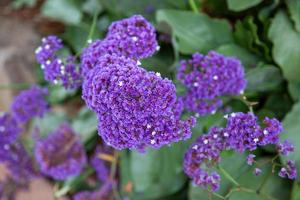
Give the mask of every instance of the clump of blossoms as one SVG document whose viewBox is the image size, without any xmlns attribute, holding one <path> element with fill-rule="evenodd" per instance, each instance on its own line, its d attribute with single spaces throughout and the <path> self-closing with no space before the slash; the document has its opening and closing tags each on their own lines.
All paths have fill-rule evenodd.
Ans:
<svg viewBox="0 0 300 200">
<path fill-rule="evenodd" d="M 12 115 L 15 120 L 19 123 L 25 123 L 27 122 L 34 117 L 41 117 L 45 114 L 44 113 L 48 111 L 48 104 L 45 100 L 45 96 L 49 93 L 47 89 L 36 86 L 32 86 L 32 87 L 26 90 L 22 91 L 19 95 L 15 97 L 13 102 L 11 106 Z"/>
<path fill-rule="evenodd" d="M 140 15 L 135 15 L 129 18 L 114 22 L 109 28 L 106 38 L 102 40 L 97 40 L 92 43 L 86 48 L 83 51 L 81 55 L 81 67 L 84 78 L 88 73 L 97 63 L 99 58 L 104 55 L 109 54 L 114 54 L 127 57 L 137 61 L 140 59 L 149 57 L 155 53 L 155 51 L 159 49 L 156 38 L 155 28 L 144 18 Z"/>
<path fill-rule="evenodd" d="M 44 73 L 45 80 L 49 81 L 55 84 L 61 83 L 66 89 L 75 89 L 80 87 L 82 83 L 82 78 L 80 68 L 75 64 L 76 59 L 72 56 L 68 56 L 67 58 L 63 59 L 58 56 L 57 52 L 63 48 L 62 40 L 55 36 L 49 36 L 42 39 L 42 45 L 36 49 L 36 57 L 37 61 L 41 66 Z"/>
<path fill-rule="evenodd" d="M 218 165 L 221 159 L 220 155 L 222 151 L 231 150 L 238 152 L 251 151 L 255 150 L 258 146 L 262 146 L 272 144 L 277 146 L 278 154 L 286 155 L 294 150 L 293 146 L 287 140 L 283 143 L 279 143 L 279 135 L 283 129 L 281 123 L 276 119 L 265 118 L 260 126 L 256 116 L 252 113 L 243 113 L 239 112 L 237 113 L 233 113 L 224 117 L 227 119 L 227 124 L 225 128 L 217 127 L 211 128 L 208 133 L 202 135 L 193 143 L 185 154 L 184 163 L 184 170 L 187 175 L 192 178 L 195 184 L 216 192 L 219 186 L 220 177 L 217 171 L 213 171 Z M 279 176 L 291 179 L 295 179 L 297 175 L 296 167 L 294 162 L 289 160 L 279 171 Z M 250 154 L 247 158 L 247 164 L 252 165 L 256 163 L 254 154 Z M 254 175 L 258 175 L 263 171 L 257 167 L 254 170 Z M 279 164 L 274 163 L 274 158 L 271 163 L 275 167 L 279 165 Z"/>
<path fill-rule="evenodd" d="M 222 105 L 222 101 L 219 97 L 227 95 L 238 95 L 242 93 L 246 86 L 245 76 L 243 67 L 241 63 L 238 59 L 231 57 L 226 57 L 214 51 L 211 51 L 206 55 L 198 53 L 193 54 L 192 59 L 181 61 L 180 66 L 178 69 L 177 77 L 180 81 L 187 89 L 187 91 L 183 98 L 184 103 L 187 110 L 198 113 L 200 115 L 204 115 L 209 113 L 213 113 Z"/>
<path fill-rule="evenodd" d="M 57 180 L 63 180 L 71 176 L 79 175 L 85 165 L 87 160 L 83 145 L 80 143 L 79 139 L 75 134 L 69 125 L 65 123 L 58 127 L 58 129 L 54 132 L 49 134 L 47 138 L 37 142 L 35 149 L 35 157 L 40 167 L 42 173 L 51 177 Z"/>
<path fill-rule="evenodd" d="M 178 108 L 175 85 L 169 80 L 164 79 L 157 73 L 147 71 L 137 66 L 136 62 L 127 58 L 114 55 L 108 55 L 98 61 L 98 65 L 91 70 L 85 80 L 83 86 L 83 98 L 88 106 L 97 113 L 99 121 L 98 127 L 99 133 L 105 142 L 115 148 L 120 149 L 126 148 L 143 150 L 147 146 L 158 148 L 166 144 L 189 138 L 191 134 L 190 126 L 194 124 L 193 117 L 185 121 L 180 120 L 174 110 Z"/>
<path fill-rule="evenodd" d="M 73 200 L 95 200 L 106 199 L 110 199 L 112 195 L 112 186 L 111 182 L 107 181 L 101 187 L 95 191 L 85 191 L 77 193 L 74 195 Z"/>
<path fill-rule="evenodd" d="M 7 113 L 1 113 L 0 116 L 0 147 L 6 144 L 10 144 L 14 142 L 18 137 L 21 132 L 21 128 L 19 126 L 17 122 L 12 116 Z"/>
</svg>

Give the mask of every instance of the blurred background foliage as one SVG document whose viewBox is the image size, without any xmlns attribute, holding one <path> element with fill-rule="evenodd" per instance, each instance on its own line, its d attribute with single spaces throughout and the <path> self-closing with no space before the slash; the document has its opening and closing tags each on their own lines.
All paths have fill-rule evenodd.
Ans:
<svg viewBox="0 0 300 200">
<path fill-rule="evenodd" d="M 295 160 L 300 171 L 300 100 L 300 0 L 294 0 L 85 0 L 46 0 L 41 2 L 34 0 L 16 0 L 12 2 L 12 8 L 33 7 L 39 2 L 41 14 L 45 17 L 64 24 L 64 30 L 60 35 L 67 45 L 66 52 L 80 53 L 85 44 L 92 22 L 93 16 L 98 13 L 96 28 L 92 39 L 104 37 L 108 26 L 113 21 L 136 14 L 141 14 L 153 23 L 158 31 L 158 40 L 162 49 L 151 58 L 142 61 L 142 66 L 149 70 L 157 71 L 173 80 L 178 86 L 178 93 L 182 92 L 175 74 L 179 59 L 186 58 L 195 52 L 206 53 L 210 50 L 215 50 L 225 55 L 238 57 L 245 67 L 248 83 L 245 93 L 248 99 L 259 103 L 255 106 L 255 113 L 259 116 L 276 117 L 283 121 L 285 129 L 281 139 L 288 138 L 294 143 L 296 151 L 289 156 Z M 148 199 L 165 200 L 188 199 L 195 200 L 208 199 L 207 192 L 193 185 L 183 173 L 182 168 L 183 155 L 188 145 L 192 139 L 156 150 L 148 150 L 143 154 L 133 151 L 122 151 L 119 166 L 120 190 L 121 196 L 141 200 Z M 256 189 L 267 176 L 266 171 L 259 177 L 250 176 L 253 169 L 245 165 L 245 155 L 237 155 L 230 153 L 223 156 L 221 165 L 238 180 L 251 188 Z M 300 200 L 300 184 L 299 179 L 293 182 L 274 177 L 267 179 L 262 191 L 276 199 Z M 96 136 L 97 121 L 93 113 L 83 107 L 80 112 L 68 118 L 88 148 Z M 193 139 L 205 132 L 211 126 L 223 123 L 223 113 L 229 108 L 233 111 L 247 111 L 247 107 L 238 100 L 230 99 L 225 99 L 224 109 L 216 114 L 199 118 L 197 125 L 193 130 Z M 49 86 L 50 92 L 49 101 L 54 105 L 62 105 L 80 98 L 79 91 L 67 91 L 58 86 Z M 42 120 L 36 121 L 42 129 L 42 133 L 47 133 L 66 116 L 62 113 L 50 113 Z M 246 194 L 239 192 L 232 195 L 229 200 L 254 200 L 262 198 L 254 194 Z M 273 148 L 265 148 L 256 152 L 263 159 L 273 154 Z M 231 183 L 222 178 L 222 184 L 219 193 L 223 195 L 231 188 Z M 62 184 L 62 188 L 69 187 L 71 191 L 75 181 L 67 181 Z"/>
</svg>

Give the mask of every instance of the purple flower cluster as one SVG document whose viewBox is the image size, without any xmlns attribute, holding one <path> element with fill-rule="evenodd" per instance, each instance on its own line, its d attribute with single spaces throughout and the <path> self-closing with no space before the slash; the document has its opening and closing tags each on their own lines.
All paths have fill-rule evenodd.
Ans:
<svg viewBox="0 0 300 200">
<path fill-rule="evenodd" d="M 238 95 L 242 93 L 246 86 L 245 76 L 243 67 L 241 63 L 238 59 L 231 57 L 226 57 L 214 51 L 210 51 L 206 56 L 198 53 L 193 54 L 192 59 L 181 61 L 180 68 L 179 66 L 177 77 L 187 89 L 185 96 L 183 97 L 186 108 L 190 111 L 203 115 L 209 113 L 215 112 L 217 108 L 221 106 L 222 102 L 218 97 L 226 95 Z"/>
<path fill-rule="evenodd" d="M 100 59 L 97 66 L 90 71 L 83 84 L 83 98 L 88 106 L 98 114 L 99 124 L 98 123 L 99 133 L 105 142 L 115 148 L 120 149 L 126 148 L 143 150 L 147 146 L 158 148 L 166 144 L 184 139 L 189 138 L 191 134 L 190 126 L 194 124 L 194 119 L 190 119 L 183 121 L 178 119 L 178 106 L 177 102 L 175 85 L 169 79 L 164 79 L 157 73 L 147 71 L 137 66 L 136 62 L 127 58 L 114 55 L 107 55 Z"/>
<path fill-rule="evenodd" d="M 212 127 L 207 134 L 202 135 L 191 145 L 189 149 L 186 153 L 184 159 L 184 170 L 187 175 L 192 178 L 195 184 L 205 188 L 208 188 L 215 192 L 219 187 L 220 178 L 219 174 L 215 171 L 209 173 L 208 170 L 210 168 L 217 165 L 220 161 L 220 155 L 221 151 L 225 149 L 223 129 L 216 127 Z"/>
<path fill-rule="evenodd" d="M 15 182 L 21 184 L 25 184 L 29 181 L 28 180 L 36 176 L 37 175 L 33 167 L 33 162 L 29 155 L 26 151 L 24 147 L 21 143 L 17 142 L 18 143 L 10 144 L 6 144 L 2 146 L 1 145 L 0 156 L 0 161 L 1 163 L 5 163 L 7 167 L 10 171 L 10 176 L 13 180 Z"/>
<path fill-rule="evenodd" d="M 158 46 L 156 39 L 156 35 L 154 27 L 144 18 L 140 15 L 135 15 L 129 18 L 114 22 L 109 28 L 108 33 L 105 39 L 101 40 L 96 40 L 83 50 L 81 57 L 81 66 L 83 77 L 87 76 L 88 72 L 96 65 L 100 57 L 106 54 L 115 54 L 119 56 L 122 55 L 137 61 L 140 59 L 148 57 L 154 54 Z"/>
<path fill-rule="evenodd" d="M 111 194 L 112 186 L 111 182 L 108 181 L 104 183 L 98 190 L 94 191 L 85 191 L 77 193 L 74 195 L 73 200 L 97 200 L 106 199 L 110 199 Z"/>
<path fill-rule="evenodd" d="M 262 126 L 258 123 L 257 117 L 252 113 L 240 113 L 235 113 L 225 116 L 227 120 L 227 124 L 225 128 L 215 127 L 211 128 L 207 134 L 202 135 L 193 143 L 185 154 L 184 163 L 184 170 L 187 175 L 193 179 L 194 183 L 205 188 L 207 188 L 213 191 L 217 190 L 220 179 L 217 172 L 209 172 L 213 167 L 217 166 L 220 161 L 220 152 L 227 150 L 233 150 L 238 152 L 251 151 L 255 150 L 259 146 L 271 144 L 277 145 L 278 153 L 286 155 L 293 150 L 293 146 L 287 141 L 281 144 L 279 142 L 279 133 L 283 130 L 281 123 L 276 119 L 264 118 Z M 298 175 L 293 161 L 288 161 L 286 165 L 280 170 L 279 175 L 282 177 L 286 177 L 293 179 Z M 247 157 L 247 164 L 253 166 L 255 155 L 251 154 Z M 261 173 L 261 169 L 255 167 L 254 175 L 258 175 Z"/>
<path fill-rule="evenodd" d="M 46 138 L 40 141 L 36 144 L 35 151 L 35 157 L 40 167 L 42 173 L 51 177 L 57 180 L 63 180 L 71 176 L 74 176 L 79 174 L 87 161 L 83 145 L 80 142 L 71 128 L 68 124 L 61 124 L 56 131 L 52 133 Z"/>
<path fill-rule="evenodd" d="M 39 86 L 33 86 L 27 90 L 22 91 L 19 95 L 15 97 L 11 107 L 13 118 L 19 123 L 25 123 L 27 122 L 34 117 L 41 117 L 45 114 L 44 113 L 48 111 L 48 104 L 45 100 L 45 97 L 48 93 L 47 89 L 38 87 Z"/>
<path fill-rule="evenodd" d="M 17 122 L 13 117 L 6 113 L 2 113 L 0 117 L 0 146 L 7 144 L 10 144 L 15 141 L 21 132 L 21 129 L 17 123 Z"/>
<path fill-rule="evenodd" d="M 82 83 L 82 78 L 81 74 L 80 69 L 75 63 L 75 58 L 72 56 L 70 56 L 65 59 L 60 59 L 57 54 L 57 50 L 58 51 L 63 48 L 62 40 L 54 36 L 49 36 L 42 39 L 42 45 L 36 49 L 36 57 L 37 61 L 41 66 L 44 72 L 45 80 L 49 81 L 55 84 L 60 83 L 67 89 L 74 89 L 80 87 Z"/>
</svg>

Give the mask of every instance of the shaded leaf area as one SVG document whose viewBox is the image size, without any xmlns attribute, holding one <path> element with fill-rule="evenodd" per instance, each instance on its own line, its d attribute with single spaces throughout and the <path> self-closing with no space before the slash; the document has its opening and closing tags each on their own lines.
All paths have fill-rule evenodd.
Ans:
<svg viewBox="0 0 300 200">
<path fill-rule="evenodd" d="M 276 62 L 281 68 L 283 72 L 285 78 L 289 81 L 295 82 L 299 83 L 300 81 L 299 76 L 300 78 L 300 56 L 299 58 L 300 50 L 300 34 L 294 30 L 292 24 L 287 15 L 284 11 L 279 11 L 273 20 L 268 34 L 274 45 L 272 52 L 273 57 Z"/>
<path fill-rule="evenodd" d="M 214 19 L 210 18 L 206 15 L 201 13 L 198 14 L 186 11 L 168 10 L 158 10 L 156 17 L 157 21 L 161 24 L 161 30 L 167 30 L 166 23 L 171 29 L 171 31 L 176 40 L 178 44 L 178 50 L 182 53 L 187 54 L 191 54 L 197 51 L 202 52 L 206 52 L 219 46 L 226 43 L 230 43 L 232 40 L 232 35 L 230 27 L 227 21 L 218 19 Z"/>
<path fill-rule="evenodd" d="M 227 4 L 229 9 L 235 11 L 241 11 L 252 7 L 262 2 L 264 0 L 254 0 L 250 1 L 246 0 L 227 0 Z"/>
</svg>

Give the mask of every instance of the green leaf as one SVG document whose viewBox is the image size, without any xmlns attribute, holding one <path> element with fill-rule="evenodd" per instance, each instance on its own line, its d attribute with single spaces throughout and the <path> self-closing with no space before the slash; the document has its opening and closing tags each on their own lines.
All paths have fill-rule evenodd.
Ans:
<svg viewBox="0 0 300 200">
<path fill-rule="evenodd" d="M 288 89 L 291 96 L 294 101 L 299 101 L 300 99 L 300 83 L 289 82 L 288 85 Z"/>
<path fill-rule="evenodd" d="M 40 132 L 40 135 L 43 137 L 47 136 L 48 134 L 52 132 L 56 129 L 58 128 L 58 126 L 68 120 L 65 114 L 61 112 L 48 112 L 42 117 L 44 118 L 35 118 L 32 123 L 32 127 L 38 127 Z"/>
<path fill-rule="evenodd" d="M 76 92 L 76 90 L 67 90 L 63 87 L 60 85 L 52 85 L 54 84 L 50 85 L 49 84 L 48 89 L 49 93 L 47 97 L 47 99 L 51 104 L 58 103 L 59 103 L 70 97 L 74 96 Z"/>
<path fill-rule="evenodd" d="M 47 0 L 43 5 L 41 11 L 44 16 L 63 22 L 69 24 L 79 24 L 81 20 L 82 16 L 82 14 L 78 6 L 77 5 L 75 0 Z"/>
<path fill-rule="evenodd" d="M 171 10 L 159 10 L 156 16 L 157 20 L 164 31 L 166 31 L 166 27 L 163 28 L 166 22 L 170 27 L 173 34 L 177 40 L 178 44 L 178 48 L 180 52 L 185 54 L 189 54 L 193 53 L 197 51 L 205 52 L 215 48 L 223 44 L 232 42 L 232 36 L 229 24 L 227 21 L 218 19 L 213 19 L 204 14 L 185 11 Z"/>
<path fill-rule="evenodd" d="M 282 68 L 284 77 L 289 81 L 300 82 L 300 64 L 299 66 L 300 60 L 300 34 L 293 29 L 291 21 L 288 18 L 285 12 L 279 11 L 276 15 L 272 22 L 268 35 L 270 39 L 274 44 L 272 52 L 275 62 Z"/>
<path fill-rule="evenodd" d="M 299 102 L 295 104 L 294 105 L 292 109 L 285 117 L 283 121 L 284 132 L 281 135 L 282 140 L 287 139 L 293 143 L 295 150 L 292 154 L 291 152 L 287 157 L 285 156 L 281 158 L 285 160 L 288 159 L 295 160 L 298 172 L 300 169 L 300 141 L 298 138 L 298 137 L 300 130 L 300 102 Z"/>
<path fill-rule="evenodd" d="M 289 188 L 288 180 L 283 179 L 277 176 L 277 174 L 271 174 L 270 178 L 268 175 L 271 171 L 272 170 L 270 166 L 267 166 L 262 168 L 262 172 L 263 173 L 258 176 L 254 176 L 253 173 L 254 168 L 250 170 L 239 178 L 238 181 L 244 188 L 252 189 L 253 193 L 246 192 L 242 191 L 238 192 L 233 192 L 229 199 L 232 200 L 256 200 L 275 199 L 273 198 L 280 199 L 288 199 L 290 187 Z M 258 190 L 265 179 L 267 179 L 266 182 L 260 190 L 260 194 L 256 193 L 257 189 Z"/>
<path fill-rule="evenodd" d="M 293 187 L 291 198 L 291 200 L 299 200 L 300 198 L 300 183 L 296 181 L 295 180 Z"/>
<path fill-rule="evenodd" d="M 99 13 L 103 10 L 102 6 L 98 0 L 87 0 L 87 2 L 86 0 L 82 6 L 83 11 L 84 11 L 89 14 L 92 15 L 93 15 L 98 12 Z"/>
<path fill-rule="evenodd" d="M 75 132 L 76 133 L 80 136 L 82 143 L 85 143 L 96 133 L 97 129 L 97 123 L 98 123 L 96 114 L 87 108 L 87 107 L 83 107 L 80 111 L 78 115 L 72 122 L 72 126 Z"/>
<path fill-rule="evenodd" d="M 237 42 L 237 43 L 246 48 L 252 52 L 256 53 L 256 54 L 266 58 L 267 60 L 271 60 L 270 55 L 270 51 L 267 45 L 261 40 L 259 35 L 258 32 L 258 28 L 254 21 L 254 17 L 252 16 L 248 16 L 242 20 L 239 20 L 235 25 L 234 37 Z"/>
<path fill-rule="evenodd" d="M 132 150 L 131 157 L 131 170 L 133 185 L 134 190 L 136 194 L 136 198 L 140 200 L 145 199 L 152 199 L 164 197 L 176 192 L 182 188 L 186 180 L 182 170 L 182 161 L 184 150 L 183 145 L 179 143 L 173 145 L 170 147 L 164 147 L 158 150 L 151 149 L 147 149 L 147 153 L 140 153 Z"/>
<path fill-rule="evenodd" d="M 279 84 L 283 81 L 280 71 L 277 67 L 270 65 L 265 65 L 258 67 L 248 71 L 246 75 L 247 81 L 247 86 L 246 90 L 249 92 L 260 92 L 269 91 L 277 89 Z"/>
<path fill-rule="evenodd" d="M 288 0 L 284 1 L 286 2 L 289 12 L 293 21 L 294 21 L 296 30 L 299 32 L 300 32 L 300 1 L 298 0 Z"/>
<path fill-rule="evenodd" d="M 79 52 L 81 52 L 83 48 L 84 48 L 87 41 L 90 26 L 81 24 L 83 25 L 75 26 L 67 26 L 65 31 L 63 35 L 63 39 L 69 44 L 70 44 L 73 49 L 74 49 L 76 53 Z"/>
<path fill-rule="evenodd" d="M 15 9 L 19 9 L 23 7 L 32 7 L 36 5 L 37 1 L 38 0 L 14 0 L 11 5 L 12 5 L 12 8 Z"/>
<path fill-rule="evenodd" d="M 262 0 L 227 0 L 228 8 L 233 11 L 241 11 L 252 7 L 262 2 Z"/>
<path fill-rule="evenodd" d="M 242 63 L 246 68 L 246 70 L 254 67 L 258 64 L 259 60 L 259 59 L 257 56 L 246 49 L 236 44 L 232 43 L 230 44 L 226 44 L 221 46 L 216 49 L 216 51 L 227 56 L 232 56 L 236 57 L 242 61 Z"/>
<path fill-rule="evenodd" d="M 220 164 L 233 178 L 237 178 L 243 174 L 248 168 L 248 167 L 245 163 L 246 157 L 244 154 L 234 153 L 234 154 L 222 156 L 222 159 Z M 190 182 L 189 189 L 189 199 L 192 200 L 206 199 L 208 195 L 208 191 L 198 186 L 195 186 L 191 183 Z M 221 174 L 221 180 L 220 189 L 216 192 L 220 195 L 224 196 L 233 185 Z M 219 198 L 214 196 L 213 195 L 213 200 L 219 200 Z"/>
</svg>

